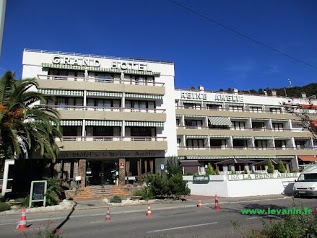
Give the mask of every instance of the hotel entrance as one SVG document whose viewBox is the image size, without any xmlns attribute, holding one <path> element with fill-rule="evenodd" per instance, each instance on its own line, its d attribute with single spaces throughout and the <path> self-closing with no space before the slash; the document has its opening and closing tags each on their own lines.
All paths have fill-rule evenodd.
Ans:
<svg viewBox="0 0 317 238">
<path fill-rule="evenodd" d="M 87 161 L 86 168 L 86 186 L 99 185 L 112 185 L 116 184 L 116 180 L 118 176 L 118 159 L 113 159 L 115 160 L 99 161 L 91 160 Z"/>
</svg>

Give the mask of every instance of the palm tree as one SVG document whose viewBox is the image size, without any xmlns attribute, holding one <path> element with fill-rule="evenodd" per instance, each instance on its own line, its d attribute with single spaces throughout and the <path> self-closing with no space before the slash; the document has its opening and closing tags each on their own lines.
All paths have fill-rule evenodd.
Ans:
<svg viewBox="0 0 317 238">
<path fill-rule="evenodd" d="M 7 71 L 0 80 L 0 154 L 7 159 L 12 159 L 16 157 L 28 158 L 29 153 L 38 152 L 44 157 L 55 160 L 58 153 L 58 148 L 55 142 L 56 137 L 61 138 L 62 136 L 59 130 L 59 115 L 56 110 L 45 106 L 37 105 L 37 103 L 45 100 L 45 96 L 37 91 L 38 85 L 35 78 L 19 80 L 15 80 L 13 72 Z"/>
</svg>

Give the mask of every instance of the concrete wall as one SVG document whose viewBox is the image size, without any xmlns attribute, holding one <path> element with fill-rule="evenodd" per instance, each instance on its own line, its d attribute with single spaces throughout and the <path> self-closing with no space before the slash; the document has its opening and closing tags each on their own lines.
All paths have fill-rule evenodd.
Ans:
<svg viewBox="0 0 317 238">
<path fill-rule="evenodd" d="M 254 196 L 263 195 L 286 194 L 292 194 L 293 188 L 294 183 L 299 174 L 295 174 L 295 176 L 291 178 L 254 179 L 252 180 L 229 180 L 230 177 L 227 175 L 214 175 L 210 176 L 210 180 L 208 184 L 193 184 L 193 176 L 183 176 L 184 180 L 188 181 L 188 186 L 191 190 L 191 194 L 194 195 L 213 196 L 216 194 L 221 197 L 235 197 Z"/>
</svg>

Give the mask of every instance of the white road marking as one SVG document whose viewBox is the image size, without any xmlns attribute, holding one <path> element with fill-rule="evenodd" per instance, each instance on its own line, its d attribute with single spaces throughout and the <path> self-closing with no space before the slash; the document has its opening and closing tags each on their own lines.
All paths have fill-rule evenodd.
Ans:
<svg viewBox="0 0 317 238">
<path fill-rule="evenodd" d="M 216 224 L 219 222 L 211 222 L 213 223 L 208 223 L 200 224 L 185 226 L 179 227 L 175 227 L 163 229 L 157 230 L 149 231 L 146 233 L 155 233 L 159 232 L 172 230 L 183 229 L 195 227 L 205 226 L 210 225 Z"/>
</svg>

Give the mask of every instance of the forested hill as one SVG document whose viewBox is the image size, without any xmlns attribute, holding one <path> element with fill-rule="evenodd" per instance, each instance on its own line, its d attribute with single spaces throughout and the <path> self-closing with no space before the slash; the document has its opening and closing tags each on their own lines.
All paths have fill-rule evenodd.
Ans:
<svg viewBox="0 0 317 238">
<path fill-rule="evenodd" d="M 269 88 L 254 90 L 241 90 L 240 92 L 246 93 L 257 94 L 264 94 L 264 91 L 266 91 L 268 95 L 272 95 L 272 90 L 275 90 L 277 96 L 285 96 L 289 97 L 298 98 L 302 97 L 302 93 L 305 93 L 307 98 L 313 95 L 317 95 L 317 83 L 312 83 L 301 87 L 295 87 L 275 88 Z M 227 90 L 226 90 L 224 91 L 231 92 Z M 230 89 L 231 91 L 233 90 L 231 89 Z"/>
</svg>

